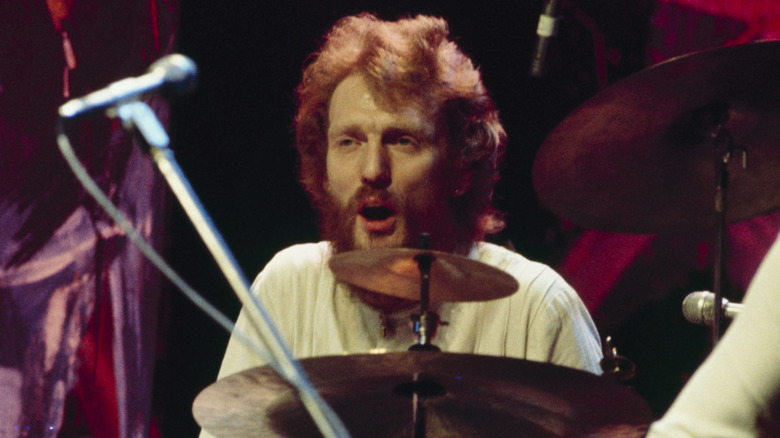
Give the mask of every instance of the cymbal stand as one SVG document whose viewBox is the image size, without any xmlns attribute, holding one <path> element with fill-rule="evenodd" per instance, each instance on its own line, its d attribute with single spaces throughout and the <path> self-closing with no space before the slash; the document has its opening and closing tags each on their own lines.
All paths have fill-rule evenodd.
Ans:
<svg viewBox="0 0 780 438">
<path fill-rule="evenodd" d="M 404 396 L 410 397 L 412 401 L 412 429 L 414 438 L 424 438 L 426 434 L 426 418 L 424 401 L 431 398 L 443 396 L 447 394 L 446 389 L 436 380 L 426 376 L 415 373 L 412 381 L 399 384 L 394 390 L 396 394 Z"/>
<path fill-rule="evenodd" d="M 429 302 L 430 271 L 435 258 L 432 254 L 424 252 L 416 255 L 414 259 L 418 264 L 421 276 L 420 303 L 420 315 L 413 315 L 414 330 L 418 337 L 418 343 L 409 347 L 408 351 L 441 351 L 438 347 L 430 343 L 439 324 L 439 315 L 428 310 Z M 426 434 L 426 422 L 424 401 L 428 398 L 442 395 L 446 393 L 443 387 L 436 382 L 425 379 L 421 380 L 419 375 L 415 373 L 413 382 L 399 385 L 396 391 L 412 397 L 412 422 L 414 438 L 424 438 Z M 419 236 L 419 248 L 425 250 L 430 249 L 430 236 L 424 233 Z"/>
<path fill-rule="evenodd" d="M 441 351 L 438 347 L 429 343 L 434 336 L 439 324 L 439 316 L 437 313 L 428 311 L 429 300 L 430 273 L 432 264 L 435 258 L 432 254 L 423 252 L 415 256 L 415 260 L 418 264 L 421 276 L 420 305 L 420 315 L 413 315 L 414 330 L 418 337 L 418 343 L 413 345 L 408 349 L 411 351 Z M 421 249 L 426 250 L 430 249 L 430 236 L 426 234 L 420 234 L 420 245 Z"/>
<path fill-rule="evenodd" d="M 725 117 L 716 126 L 712 134 L 716 149 L 721 138 L 726 140 L 725 150 L 718 161 L 718 167 L 717 184 L 715 198 L 716 225 L 715 256 L 713 271 L 713 288 L 715 307 L 713 314 L 713 322 L 711 328 L 712 347 L 716 346 L 721 334 L 721 321 L 723 313 L 722 296 L 723 245 L 724 241 L 727 205 L 727 192 L 729 175 L 728 166 L 734 151 L 742 151 L 742 167 L 746 169 L 747 161 L 747 151 L 743 148 L 735 145 L 731 133 L 724 127 Z"/>
</svg>

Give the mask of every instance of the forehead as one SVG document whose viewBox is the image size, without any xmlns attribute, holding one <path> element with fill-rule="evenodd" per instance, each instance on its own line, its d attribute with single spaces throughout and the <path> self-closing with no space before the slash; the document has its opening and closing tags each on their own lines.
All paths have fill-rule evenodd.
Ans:
<svg viewBox="0 0 780 438">
<path fill-rule="evenodd" d="M 433 117 L 423 110 L 412 101 L 391 103 L 385 96 L 375 90 L 361 74 L 354 74 L 344 79 L 336 88 L 331 97 L 328 109 L 329 133 L 359 126 L 380 129 L 387 127 L 400 128 L 424 132 L 428 136 L 433 138 L 435 130 Z"/>
</svg>

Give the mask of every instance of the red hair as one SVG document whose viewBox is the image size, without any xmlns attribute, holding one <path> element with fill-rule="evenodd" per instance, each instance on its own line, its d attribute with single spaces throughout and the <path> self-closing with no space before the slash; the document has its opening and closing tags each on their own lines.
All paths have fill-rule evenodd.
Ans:
<svg viewBox="0 0 780 438">
<path fill-rule="evenodd" d="M 493 103 L 482 83 L 480 74 L 468 57 L 450 40 L 447 23 L 441 18 L 422 16 L 401 19 L 394 22 L 383 21 L 372 15 L 362 14 L 340 19 L 327 35 L 319 51 L 313 55 L 303 73 L 303 78 L 298 88 L 298 113 L 295 120 L 296 142 L 299 158 L 301 182 L 317 207 L 321 209 L 328 196 L 325 189 L 328 116 L 329 100 L 336 86 L 349 75 L 359 72 L 388 102 L 418 105 L 434 116 L 438 123 L 439 134 L 448 139 L 448 156 L 452 157 L 458 174 L 469 174 L 468 191 L 452 199 L 452 213 L 466 235 L 454 237 L 481 240 L 485 234 L 499 231 L 503 226 L 503 220 L 491 204 L 493 188 L 498 178 L 498 168 L 504 152 L 506 136 Z"/>
</svg>

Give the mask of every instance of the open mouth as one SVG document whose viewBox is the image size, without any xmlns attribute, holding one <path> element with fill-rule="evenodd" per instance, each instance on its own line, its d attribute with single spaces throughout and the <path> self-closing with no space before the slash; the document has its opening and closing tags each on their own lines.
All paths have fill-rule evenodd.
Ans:
<svg viewBox="0 0 780 438">
<path fill-rule="evenodd" d="M 395 214 L 395 211 L 390 208 L 386 206 L 364 206 L 360 211 L 360 215 L 366 219 L 370 221 L 381 221 L 387 219 Z"/>
<path fill-rule="evenodd" d="M 368 201 L 359 209 L 358 213 L 361 219 L 361 223 L 364 230 L 370 233 L 375 233 L 384 234 L 393 232 L 395 225 L 397 212 L 389 205 L 373 201 Z"/>
</svg>

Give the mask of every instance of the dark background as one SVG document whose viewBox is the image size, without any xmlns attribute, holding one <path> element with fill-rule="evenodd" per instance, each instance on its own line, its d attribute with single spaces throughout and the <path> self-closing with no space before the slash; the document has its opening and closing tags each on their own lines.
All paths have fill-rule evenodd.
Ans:
<svg viewBox="0 0 780 438">
<path fill-rule="evenodd" d="M 560 31 L 551 48 L 544 78 L 531 78 L 528 73 L 542 1 L 394 2 L 391 7 L 377 1 L 349 2 L 283 2 L 190 0 L 182 2 L 178 51 L 192 58 L 200 67 L 198 91 L 174 102 L 172 128 L 176 157 L 251 282 L 274 253 L 293 243 L 318 240 L 314 213 L 296 180 L 296 165 L 291 124 L 295 109 L 295 90 L 305 58 L 318 47 L 321 37 L 339 17 L 363 11 L 374 12 L 386 20 L 420 12 L 447 18 L 452 36 L 480 68 L 485 83 L 497 103 L 509 140 L 502 180 L 497 189 L 496 205 L 507 214 L 508 229 L 496 239 L 510 242 L 524 255 L 556 266 L 566 249 L 567 238 L 559 220 L 537 203 L 530 178 L 533 156 L 547 134 L 576 106 L 599 91 L 593 37 L 604 37 L 607 49 L 606 80 L 611 83 L 648 65 L 646 50 L 652 36 L 651 20 L 656 4 L 649 1 L 596 1 L 573 4 L 564 1 Z M 165 290 L 163 296 L 153 414 L 164 436 L 195 436 L 198 430 L 189 410 L 196 394 L 215 380 L 228 335 L 174 290 Z M 661 303 L 608 334 L 617 335 L 624 352 L 637 360 L 640 372 L 636 386 L 657 413 L 662 412 L 681 384 L 678 375 L 665 376 L 673 382 L 665 389 L 655 374 L 665 371 L 650 360 L 659 348 L 666 348 L 673 336 L 676 350 L 688 352 L 688 369 L 698 362 L 706 329 L 680 324 L 679 301 Z M 167 257 L 184 278 L 231 318 L 236 318 L 240 305 L 175 200 L 172 199 Z M 707 275 L 691 281 L 707 283 Z M 667 325 L 659 331 L 660 320 Z"/>
</svg>

